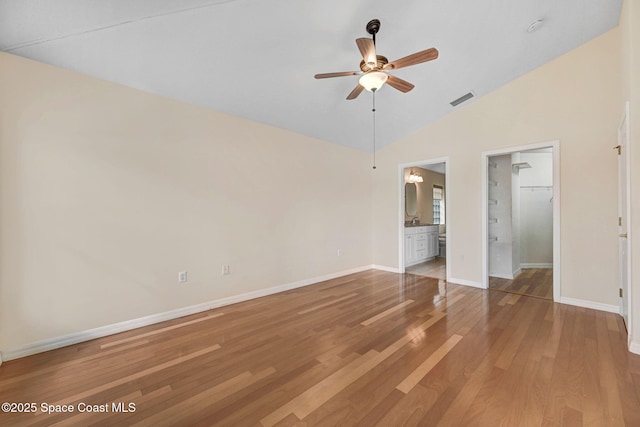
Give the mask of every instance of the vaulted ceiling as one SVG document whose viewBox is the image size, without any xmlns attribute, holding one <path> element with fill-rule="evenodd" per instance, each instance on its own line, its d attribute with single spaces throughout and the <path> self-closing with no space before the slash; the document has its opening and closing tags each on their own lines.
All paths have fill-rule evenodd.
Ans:
<svg viewBox="0 0 640 427">
<path fill-rule="evenodd" d="M 392 72 L 416 86 L 406 95 L 386 85 L 376 94 L 377 147 L 385 146 L 454 110 L 450 102 L 472 90 L 478 98 L 618 25 L 622 0 L 411 0 L 394 2 L 378 0 L 102 0 L 0 0 L 0 50 L 118 83 L 366 151 L 372 151 L 372 94 L 366 91 L 353 101 L 344 100 L 358 82 L 358 76 L 314 80 L 315 73 L 358 70 L 361 57 L 354 39 L 369 36 L 364 29 L 368 21 L 377 17 L 382 24 L 376 40 L 378 53 L 392 60 L 435 46 L 440 51 L 439 59 Z M 532 33 L 526 30 L 535 20 L 542 20 L 542 26 Z"/>
</svg>

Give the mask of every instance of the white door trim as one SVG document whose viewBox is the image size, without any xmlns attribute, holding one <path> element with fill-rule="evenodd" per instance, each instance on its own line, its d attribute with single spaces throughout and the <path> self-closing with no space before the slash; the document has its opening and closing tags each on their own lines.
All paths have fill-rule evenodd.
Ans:
<svg viewBox="0 0 640 427">
<path fill-rule="evenodd" d="M 482 288 L 487 289 L 488 285 L 488 201 L 487 203 L 488 191 L 487 187 L 488 181 L 488 158 L 492 156 L 515 153 L 522 151 L 545 148 L 552 148 L 553 154 L 553 298 L 555 302 L 560 302 L 561 298 L 560 267 L 560 153 L 560 144 L 559 140 L 536 143 L 483 152 L 481 156 L 482 165 L 481 169 L 482 173 L 481 179 L 482 215 Z"/>
<path fill-rule="evenodd" d="M 449 156 L 432 159 L 399 164 L 398 169 L 399 200 L 398 221 L 398 240 L 399 246 L 398 251 L 399 267 L 398 269 L 400 273 L 405 273 L 404 258 L 404 221 L 405 215 L 404 170 L 407 168 L 441 163 L 445 163 L 445 216 L 446 236 L 445 240 L 446 244 L 446 280 L 449 281 L 451 276 L 450 269 L 451 250 L 450 241 L 451 230 L 450 213 L 450 209 L 449 160 Z"/>
<path fill-rule="evenodd" d="M 630 129 L 629 101 L 626 100 L 623 115 L 618 130 L 618 143 L 621 144 L 620 138 L 623 126 L 625 126 L 625 130 L 627 137 L 626 143 L 623 148 L 626 150 L 625 156 L 626 180 L 626 211 L 625 213 L 627 221 L 626 227 L 627 235 L 626 243 L 627 265 L 627 280 L 626 289 L 622 289 L 625 293 L 627 301 L 627 318 L 628 346 L 631 345 L 633 321 L 632 288 L 631 284 L 632 282 L 632 259 L 631 252 L 632 248 L 631 241 L 631 217 L 631 191 L 630 170 L 631 147 L 629 135 Z M 620 314 L 622 314 L 622 307 L 620 307 Z"/>
</svg>

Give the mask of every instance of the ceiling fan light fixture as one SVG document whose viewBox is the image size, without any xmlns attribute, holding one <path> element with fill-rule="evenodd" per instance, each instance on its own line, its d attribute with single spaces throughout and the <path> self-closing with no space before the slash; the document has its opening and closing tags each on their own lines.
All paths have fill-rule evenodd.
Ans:
<svg viewBox="0 0 640 427">
<path fill-rule="evenodd" d="M 364 87 L 368 91 L 376 91 L 382 87 L 387 80 L 389 76 L 385 73 L 380 71 L 373 71 L 365 74 L 359 79 L 359 84 Z"/>
</svg>

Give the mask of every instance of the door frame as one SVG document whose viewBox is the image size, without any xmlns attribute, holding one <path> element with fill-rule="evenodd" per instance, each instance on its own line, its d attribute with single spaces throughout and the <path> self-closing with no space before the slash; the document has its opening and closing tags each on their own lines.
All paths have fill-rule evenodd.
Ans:
<svg viewBox="0 0 640 427">
<path fill-rule="evenodd" d="M 632 259 L 631 252 L 632 248 L 631 241 L 631 194 L 630 169 L 631 147 L 629 140 L 630 125 L 629 120 L 629 101 L 626 100 L 622 118 L 618 127 L 618 144 L 621 145 L 621 137 L 623 125 L 627 136 L 626 143 L 623 147 L 625 151 L 625 164 L 626 174 L 625 178 L 626 192 L 624 196 L 626 199 L 626 208 L 624 213 L 627 221 L 626 225 L 627 237 L 626 241 L 627 269 L 626 273 L 627 277 L 626 289 L 622 288 L 625 294 L 627 302 L 627 315 L 628 321 L 626 325 L 628 334 L 628 347 L 631 343 L 633 319 L 632 290 L 631 283 L 632 275 Z M 620 178 L 620 160 L 618 156 L 618 178 Z M 618 214 L 621 210 L 621 201 L 619 198 L 618 203 Z M 620 183 L 618 180 L 618 196 L 620 196 Z M 620 306 L 620 313 L 622 316 L 622 306 Z M 619 268 L 622 267 L 619 259 Z M 622 304 L 622 297 L 619 303 Z"/>
<path fill-rule="evenodd" d="M 536 149 L 551 148 L 553 157 L 553 302 L 561 302 L 560 263 L 560 250 L 561 246 L 560 237 L 560 140 L 553 140 L 551 141 L 536 143 L 482 152 L 481 158 L 482 164 L 481 188 L 482 208 L 482 288 L 489 289 L 488 268 L 488 200 L 488 173 L 489 157 Z"/>
<path fill-rule="evenodd" d="M 445 239 L 446 245 L 446 279 L 448 282 L 451 276 L 450 269 L 450 256 L 451 252 L 450 241 L 450 236 L 451 230 L 450 225 L 450 186 L 449 156 L 425 160 L 398 164 L 399 205 L 398 216 L 398 235 L 399 249 L 398 247 L 399 271 L 401 274 L 405 273 L 404 252 L 405 205 L 404 180 L 404 170 L 408 168 L 441 163 L 445 163 L 445 219 L 446 235 Z"/>
</svg>

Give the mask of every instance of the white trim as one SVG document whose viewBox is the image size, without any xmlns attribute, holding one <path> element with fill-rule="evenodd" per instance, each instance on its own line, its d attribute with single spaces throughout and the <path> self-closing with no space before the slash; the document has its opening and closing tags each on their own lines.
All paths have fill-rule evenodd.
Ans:
<svg viewBox="0 0 640 427">
<path fill-rule="evenodd" d="M 402 273 L 399 268 L 394 267 L 379 265 L 374 264 L 370 267 L 377 270 L 386 271 L 388 272 L 402 274 Z"/>
<path fill-rule="evenodd" d="M 487 289 L 484 287 L 482 283 L 461 279 L 451 278 L 447 280 L 447 283 L 451 283 L 456 284 L 472 287 L 483 289 Z"/>
<path fill-rule="evenodd" d="M 626 192 L 625 196 L 627 201 L 626 207 L 627 231 L 626 247 L 627 259 L 627 286 L 623 291 L 627 297 L 627 322 L 628 344 L 631 352 L 632 345 L 635 344 L 631 341 L 633 336 L 633 316 L 634 318 L 632 299 L 633 301 L 632 270 L 632 222 L 631 207 L 632 203 L 631 192 L 631 167 L 630 163 L 631 155 L 631 133 L 630 121 L 631 117 L 629 113 L 630 103 L 628 100 L 625 102 L 624 113 L 618 128 L 618 137 L 620 140 L 620 129 L 624 123 L 626 127 L 627 140 L 624 148 L 626 151 Z M 640 354 L 640 344 L 635 343 L 638 347 L 635 353 Z M 622 307 L 620 307 L 620 312 L 622 315 Z"/>
<path fill-rule="evenodd" d="M 522 264 L 518 269 L 513 272 L 513 276 L 514 278 L 518 276 L 522 271 Z"/>
<path fill-rule="evenodd" d="M 0 353 L 0 366 L 2 365 L 3 359 L 3 355 L 1 351 Z"/>
<path fill-rule="evenodd" d="M 560 198 L 560 140 L 551 141 L 518 146 L 495 150 L 482 152 L 481 157 L 482 167 L 481 185 L 482 209 L 482 287 L 488 289 L 488 228 L 487 224 L 488 216 L 487 189 L 488 157 L 498 155 L 509 154 L 517 152 L 543 148 L 552 148 L 553 156 L 553 273 L 553 298 L 555 302 L 559 302 L 562 298 L 561 293 L 562 289 L 560 281 L 561 276 L 560 273 L 561 266 L 560 253 L 561 246 L 560 237 L 560 223 L 561 219 Z"/>
<path fill-rule="evenodd" d="M 553 268 L 553 263 L 523 263 L 519 266 L 522 268 L 531 268 L 548 269 Z"/>
<path fill-rule="evenodd" d="M 497 278 L 509 280 L 513 280 L 514 278 L 514 276 L 509 276 L 506 274 L 498 274 L 495 273 L 491 274 L 491 277 L 495 277 Z"/>
<path fill-rule="evenodd" d="M 564 304 L 586 308 L 598 310 L 612 313 L 619 314 L 619 306 L 615 305 L 605 304 L 597 302 L 566 297 L 562 297 L 559 302 Z"/>
<path fill-rule="evenodd" d="M 447 260 L 451 259 L 451 253 L 450 237 L 451 233 L 450 200 L 450 190 L 449 179 L 450 175 L 449 166 L 449 156 L 427 160 L 398 164 L 399 202 L 399 208 L 398 217 L 399 221 L 398 238 L 399 245 L 398 250 L 398 273 L 405 273 L 404 252 L 405 205 L 404 182 L 404 170 L 408 168 L 441 163 L 445 163 L 445 220 L 446 234 L 445 243 Z M 446 277 L 448 281 L 451 276 L 451 263 L 446 261 Z"/>
<path fill-rule="evenodd" d="M 371 265 L 355 268 L 286 284 L 219 299 L 191 306 L 185 307 L 100 327 L 36 342 L 11 350 L 0 352 L 1 357 L 6 361 L 31 355 L 118 333 L 198 313 L 216 308 L 286 291 L 310 285 L 340 277 L 372 269 Z"/>
<path fill-rule="evenodd" d="M 629 351 L 632 353 L 640 355 L 640 342 L 637 342 L 631 341 L 629 345 Z"/>
</svg>

